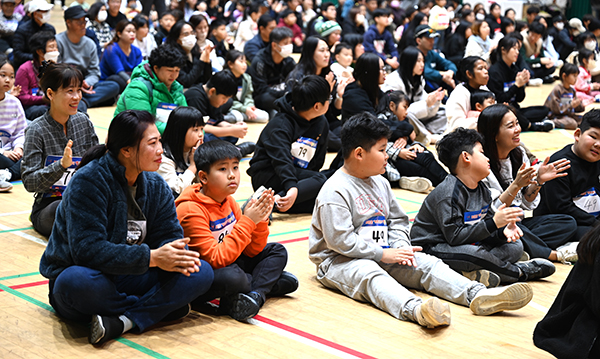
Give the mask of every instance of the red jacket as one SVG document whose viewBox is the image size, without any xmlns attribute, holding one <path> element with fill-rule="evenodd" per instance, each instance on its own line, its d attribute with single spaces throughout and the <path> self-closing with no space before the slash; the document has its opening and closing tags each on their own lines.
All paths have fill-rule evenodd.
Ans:
<svg viewBox="0 0 600 359">
<path fill-rule="evenodd" d="M 39 88 L 38 78 L 37 77 L 38 71 L 34 68 L 33 61 L 27 61 L 19 67 L 15 80 L 15 86 L 21 85 L 21 92 L 18 98 L 24 107 L 30 107 L 28 106 L 47 104 L 43 96 L 36 96 L 32 94 L 32 89 Z"/>
<path fill-rule="evenodd" d="M 302 31 L 298 24 L 293 24 L 293 26 L 290 26 L 286 25 L 283 18 L 282 18 L 279 20 L 278 27 L 286 27 L 292 30 L 293 34 L 292 39 L 293 42 L 296 38 L 300 38 L 298 39 L 302 40 Z"/>
</svg>

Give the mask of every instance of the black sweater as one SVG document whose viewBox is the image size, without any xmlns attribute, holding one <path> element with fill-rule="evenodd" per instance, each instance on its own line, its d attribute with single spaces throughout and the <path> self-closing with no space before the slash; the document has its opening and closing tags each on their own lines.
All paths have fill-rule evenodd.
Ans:
<svg viewBox="0 0 600 359">
<path fill-rule="evenodd" d="M 534 211 L 535 216 L 547 214 L 566 214 L 572 216 L 577 222 L 578 226 L 592 226 L 597 222 L 597 218 L 593 215 L 586 212 L 575 205 L 573 198 L 592 188 L 600 191 L 600 184 L 599 180 L 600 172 L 600 163 L 594 163 L 588 162 L 578 157 L 571 149 L 572 145 L 570 144 L 554 154 L 550 157 L 550 163 L 557 160 L 565 158 L 571 161 L 571 167 L 565 171 L 567 176 L 556 178 L 544 184 L 541 191 L 541 200 L 539 205 Z"/>
<path fill-rule="evenodd" d="M 201 112 L 203 116 L 209 116 L 210 118 L 206 124 L 215 126 L 224 120 L 224 116 L 220 108 L 216 108 L 211 105 L 208 97 L 203 87 L 203 84 L 198 84 L 188 89 L 184 94 L 187 102 L 188 106 L 193 107 L 197 109 Z"/>
<path fill-rule="evenodd" d="M 375 106 L 369 98 L 367 91 L 358 85 L 357 81 L 354 81 L 347 86 L 343 96 L 342 111 L 342 122 L 344 122 L 354 115 L 363 112 L 368 112 L 375 115 Z M 380 89 L 377 97 L 381 97 L 382 93 Z"/>
<path fill-rule="evenodd" d="M 298 141 L 301 137 L 318 141 L 315 153 L 305 169 L 312 171 L 319 171 L 323 166 L 327 152 L 328 134 L 328 123 L 324 116 L 317 117 L 309 121 L 298 115 L 293 108 L 291 101 L 291 94 L 289 93 L 274 102 L 279 107 L 279 111 L 275 117 L 269 121 L 261 133 L 257 142 L 253 157 L 250 162 L 250 168 L 246 171 L 248 175 L 253 176 L 261 171 L 274 172 L 279 178 L 286 192 L 291 188 L 297 186 L 297 180 L 294 167 L 299 168 L 295 164 L 291 152 L 292 144 Z"/>
<path fill-rule="evenodd" d="M 270 44 L 265 48 L 260 50 L 254 58 L 250 67 L 247 72 L 252 78 L 252 82 L 254 90 L 253 94 L 255 101 L 259 95 L 269 92 L 275 97 L 278 98 L 285 94 L 285 81 L 290 73 L 297 64 L 291 57 L 284 58 L 282 62 L 277 64 L 273 61 Z"/>
<path fill-rule="evenodd" d="M 495 94 L 497 103 L 507 103 L 518 108 L 519 107 L 518 103 L 524 100 L 525 96 L 525 86 L 518 88 L 515 83 L 516 74 L 520 71 L 514 64 L 509 67 L 503 60 L 499 60 L 489 68 L 489 77 L 488 86 L 489 90 Z"/>
<path fill-rule="evenodd" d="M 199 59 L 199 53 L 192 51 L 193 62 L 190 62 L 185 50 L 179 45 L 177 45 L 178 50 L 180 51 L 186 60 L 184 66 L 180 70 L 177 80 L 184 88 L 189 88 L 196 84 L 208 82 L 212 75 L 212 67 L 211 62 L 204 62 Z"/>
</svg>

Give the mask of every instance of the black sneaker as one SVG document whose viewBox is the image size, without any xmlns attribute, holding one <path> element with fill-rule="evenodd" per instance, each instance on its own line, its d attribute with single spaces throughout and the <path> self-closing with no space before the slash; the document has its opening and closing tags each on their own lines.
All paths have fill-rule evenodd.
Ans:
<svg viewBox="0 0 600 359">
<path fill-rule="evenodd" d="M 544 132 L 548 132 L 554 129 L 554 122 L 550 120 L 546 120 L 539 122 L 531 123 L 530 129 L 531 131 Z"/>
<path fill-rule="evenodd" d="M 236 145 L 240 151 L 243 158 L 244 157 L 253 153 L 255 149 L 256 144 L 253 142 L 244 142 L 240 144 L 238 144 Z"/>
<path fill-rule="evenodd" d="M 547 76 L 542 79 L 544 84 L 551 84 L 556 81 L 555 80 L 555 79 L 553 75 L 549 75 Z"/>
<path fill-rule="evenodd" d="M 90 343 L 94 345 L 99 345 L 104 343 L 112 339 L 118 338 L 122 334 L 124 329 L 124 325 L 122 321 L 117 317 L 102 316 L 98 315 L 93 315 L 92 318 L 89 336 L 88 338 Z"/>
<path fill-rule="evenodd" d="M 178 320 L 185 318 L 191 311 L 191 306 L 192 305 L 188 304 L 184 306 L 175 310 L 168 314 L 160 321 L 165 322 L 166 322 Z"/>
<path fill-rule="evenodd" d="M 514 264 L 521 269 L 522 273 L 521 279 L 524 281 L 539 279 L 547 277 L 553 274 L 556 269 L 553 263 L 548 260 L 540 258 L 536 258 L 531 260 L 523 262 L 518 262 Z"/>
<path fill-rule="evenodd" d="M 247 294 L 242 293 L 238 293 L 226 299 L 226 302 L 228 307 L 228 314 L 234 319 L 240 321 L 245 321 L 253 317 L 259 313 L 260 307 L 259 303 L 251 296 Z"/>
<path fill-rule="evenodd" d="M 298 279 L 292 274 L 284 270 L 281 275 L 271 290 L 268 295 L 274 297 L 278 296 L 282 296 L 296 291 L 299 285 Z"/>
</svg>

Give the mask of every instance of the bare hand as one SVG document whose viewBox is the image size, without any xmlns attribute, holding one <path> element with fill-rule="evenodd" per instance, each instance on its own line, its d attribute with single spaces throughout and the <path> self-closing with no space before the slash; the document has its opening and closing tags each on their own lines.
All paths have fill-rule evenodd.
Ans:
<svg viewBox="0 0 600 359">
<path fill-rule="evenodd" d="M 571 104 L 573 108 L 577 108 L 577 107 L 581 106 L 582 102 L 583 101 L 579 98 L 575 98 L 575 100 L 574 98 Z"/>
<path fill-rule="evenodd" d="M 391 58 L 385 60 L 387 61 L 384 61 L 394 69 L 397 69 L 399 66 L 399 62 L 398 62 L 396 57 Z"/>
<path fill-rule="evenodd" d="M 63 156 L 60 162 L 61 166 L 66 169 L 70 167 L 73 164 L 72 159 L 72 149 L 73 141 L 69 140 L 64 150 Z"/>
<path fill-rule="evenodd" d="M 239 138 L 243 138 L 247 135 L 248 128 L 247 124 L 243 122 L 239 122 L 231 126 L 232 134 L 232 136 Z"/>
<path fill-rule="evenodd" d="M 183 238 L 170 242 L 159 248 L 151 250 L 150 263 L 149 267 L 157 267 L 166 271 L 173 272 L 178 272 L 188 276 L 192 273 L 199 271 L 200 264 L 199 253 L 185 248 L 189 242 L 190 238 Z"/>
<path fill-rule="evenodd" d="M 83 92 L 87 94 L 95 94 L 95 91 L 93 90 L 93 86 L 91 86 L 84 80 L 81 88 L 82 92 Z"/>
<path fill-rule="evenodd" d="M 507 242 L 514 242 L 519 239 L 523 236 L 523 232 L 522 231 L 516 224 L 516 222 L 511 222 L 504 228 L 503 232 L 506 238 L 507 238 Z"/>
<path fill-rule="evenodd" d="M 279 211 L 280 212 L 285 212 L 291 208 L 295 201 L 298 194 L 298 189 L 295 187 L 291 187 L 287 192 L 285 197 L 282 197 L 278 195 L 275 195 L 274 198 L 276 204 Z"/>
<path fill-rule="evenodd" d="M 516 178 L 514 182 L 519 188 L 523 188 L 533 183 L 533 179 L 535 176 L 535 168 L 531 166 L 527 166 L 524 162 L 519 169 L 517 173 Z"/>
<path fill-rule="evenodd" d="M 393 147 L 396 148 L 403 148 L 407 145 L 407 141 L 406 138 L 402 137 L 400 137 L 394 142 Z"/>
<path fill-rule="evenodd" d="M 330 92 L 334 90 L 333 89 L 335 84 L 335 77 L 333 73 L 334 72 L 329 72 L 325 77 L 330 86 Z"/>
<path fill-rule="evenodd" d="M 22 149 L 19 153 L 18 149 L 13 150 L 15 151 L 5 151 L 4 150 L 3 155 L 8 158 L 14 162 L 16 162 L 20 159 L 22 158 Z"/>
<path fill-rule="evenodd" d="M 269 216 L 272 211 L 274 204 L 274 190 L 265 190 L 257 200 L 251 199 L 246 207 L 244 211 L 244 215 L 248 217 L 256 224 L 268 220 Z"/>
<path fill-rule="evenodd" d="M 444 93 L 442 88 L 441 87 L 436 90 L 428 94 L 427 93 L 427 97 L 426 102 L 428 107 L 431 107 L 435 105 L 438 101 L 441 101 L 444 97 Z"/>
<path fill-rule="evenodd" d="M 343 78 L 338 81 L 337 90 L 337 97 L 341 99 L 343 96 L 346 88 L 348 84 L 354 82 L 354 78 L 352 77 L 345 77 L 347 78 Z"/>
<path fill-rule="evenodd" d="M 389 264 L 396 263 L 402 265 L 406 265 L 410 266 L 417 267 L 417 263 L 414 254 L 414 252 L 422 251 L 422 247 L 416 246 L 410 246 L 412 247 L 390 248 L 383 249 L 383 255 L 381 261 Z"/>
<path fill-rule="evenodd" d="M 558 177 L 562 177 L 567 176 L 567 173 L 563 172 L 571 167 L 569 159 L 561 159 L 549 164 L 548 164 L 550 157 L 546 157 L 542 165 L 538 168 L 537 180 L 540 185 L 544 184 L 545 182 L 549 181 Z"/>
<path fill-rule="evenodd" d="M 417 154 L 413 151 L 409 149 L 402 149 L 398 155 L 399 158 L 406 160 L 414 160 L 417 156 Z"/>
<path fill-rule="evenodd" d="M 530 77 L 530 74 L 528 70 L 526 68 L 518 73 L 517 74 L 515 78 L 515 85 L 518 87 L 522 87 L 526 85 L 529 81 Z"/>
<path fill-rule="evenodd" d="M 210 54 L 211 52 L 214 48 L 214 46 L 210 45 L 206 45 L 200 56 L 200 60 L 203 62 L 207 63 L 211 62 L 210 58 Z"/>
<path fill-rule="evenodd" d="M 250 121 L 255 120 L 257 116 L 256 115 L 254 111 L 251 107 L 248 107 L 245 113 L 246 113 L 246 115 Z"/>
<path fill-rule="evenodd" d="M 18 86 L 15 86 L 11 89 L 10 94 L 16 97 L 18 97 L 20 94 L 22 89 L 20 85 L 16 85 Z"/>
<path fill-rule="evenodd" d="M 518 207 L 506 207 L 506 204 L 503 203 L 498 209 L 493 218 L 496 225 L 499 228 L 506 226 L 508 223 L 520 221 L 524 214 L 523 210 Z"/>
<path fill-rule="evenodd" d="M 197 169 L 194 158 L 195 152 L 199 146 L 203 143 L 203 139 L 202 137 L 190 151 L 188 159 L 190 166 L 187 168 L 195 174 L 197 174 Z"/>
</svg>

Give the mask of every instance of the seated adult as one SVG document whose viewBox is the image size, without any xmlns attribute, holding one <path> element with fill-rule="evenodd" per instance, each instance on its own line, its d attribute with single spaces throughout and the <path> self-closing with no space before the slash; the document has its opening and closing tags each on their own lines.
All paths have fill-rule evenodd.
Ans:
<svg viewBox="0 0 600 359">
<path fill-rule="evenodd" d="M 383 60 L 377 54 L 369 53 L 365 53 L 358 58 L 353 75 L 356 80 L 347 86 L 344 92 L 342 106 L 342 122 L 344 122 L 354 115 L 363 112 L 368 112 L 375 115 L 379 100 L 383 94 L 379 86 L 385 82 L 385 73 Z M 342 156 L 341 152 L 337 155 Z"/>
<path fill-rule="evenodd" d="M 15 68 L 19 68 L 21 64 L 34 58 L 33 54 L 29 49 L 27 45 L 29 40 L 36 32 L 47 31 L 56 34 L 55 28 L 50 24 L 48 22 L 51 16 L 50 11 L 54 6 L 45 0 L 33 0 L 28 3 L 28 13 L 30 13 L 30 18 L 21 22 L 14 33 L 13 44 L 13 48 L 14 64 Z"/>
<path fill-rule="evenodd" d="M 471 23 L 466 21 L 460 21 L 459 25 L 456 28 L 454 33 L 445 40 L 444 45 L 444 50 L 443 52 L 446 58 L 454 63 L 458 67 L 459 63 L 465 55 L 465 50 L 468 39 L 472 36 Z"/>
<path fill-rule="evenodd" d="M 548 33 L 553 39 L 553 43 L 554 47 L 559 54 L 561 60 L 565 61 L 567 57 L 572 51 L 576 49 L 577 45 L 571 38 L 568 28 L 565 27 L 565 19 L 562 15 L 558 15 L 553 18 L 552 23 L 552 27 L 548 29 Z"/>
<path fill-rule="evenodd" d="M 135 68 L 131 76 L 131 80 L 118 100 L 114 115 L 129 109 L 143 110 L 149 112 L 156 117 L 156 124 L 160 132 L 164 131 L 170 112 L 178 106 L 188 106 L 183 91 L 183 86 L 176 81 L 180 69 L 184 64 L 185 60 L 178 50 L 168 45 L 162 45 L 153 50 L 148 60 L 143 62 Z"/>
<path fill-rule="evenodd" d="M 435 38 L 440 35 L 427 25 L 420 25 L 416 28 L 414 37 L 417 44 L 417 48 L 425 55 L 424 76 L 426 83 L 426 91 L 433 91 L 440 87 L 451 91 L 455 88 L 454 75 L 458 69 L 452 62 L 441 57 L 439 53 L 433 50 Z"/>
<path fill-rule="evenodd" d="M 272 30 L 276 28 L 276 21 L 271 16 L 267 14 L 263 14 L 258 20 L 258 34 L 245 43 L 243 51 L 247 60 L 251 63 L 259 51 L 265 48 L 269 45 L 270 34 Z"/>
<path fill-rule="evenodd" d="M 542 37 L 545 32 L 545 26 L 538 22 L 534 22 L 529 25 L 528 30 L 521 33 L 523 37 L 523 41 L 520 53 L 532 70 L 533 70 L 534 78 L 540 78 L 546 83 L 554 83 L 553 74 L 557 68 L 551 58 L 546 56 L 543 45 L 543 41 Z"/>
<path fill-rule="evenodd" d="M 361 8 L 357 6 L 351 9 L 342 24 L 342 32 L 344 36 L 351 34 L 359 34 L 364 35 L 366 30 L 365 21 L 365 16 L 361 12 Z"/>
<path fill-rule="evenodd" d="M 87 24 L 87 29 L 93 31 L 97 39 L 102 50 L 106 47 L 108 43 L 112 40 L 113 36 L 110 26 L 106 21 L 108 14 L 105 3 L 101 1 L 98 1 L 90 6 L 90 8 L 87 13 L 89 21 Z"/>
<path fill-rule="evenodd" d="M 487 64 L 482 58 L 475 56 L 469 56 L 460 61 L 457 74 L 457 78 L 460 82 L 452 92 L 447 100 L 445 109 L 448 122 L 447 127 L 448 132 L 452 131 L 459 127 L 476 129 L 477 123 L 467 120 L 467 115 L 471 108 L 470 100 L 471 94 L 479 90 L 489 91 L 487 85 L 489 78 Z"/>
<path fill-rule="evenodd" d="M 106 21 L 109 25 L 112 30 L 114 30 L 119 22 L 123 20 L 127 20 L 126 15 L 120 12 L 121 2 L 120 0 L 108 0 L 107 2 L 108 8 Z"/>
<path fill-rule="evenodd" d="M 67 64 L 62 63 L 58 64 L 50 63 L 42 72 L 39 85 L 41 91 L 50 103 L 50 107 L 43 116 L 32 122 L 28 127 L 25 134 L 24 153 L 21 166 L 22 178 L 25 189 L 29 192 L 35 193 L 35 197 L 30 218 L 32 222 L 34 229 L 44 236 L 49 236 L 54 222 L 56 210 L 62 198 L 62 195 L 81 156 L 91 147 L 98 144 L 98 139 L 95 133 L 93 125 L 86 114 L 77 111 L 77 106 L 81 99 L 81 89 L 84 80 L 83 76 L 79 70 Z"/>
<path fill-rule="evenodd" d="M 141 50 L 143 59 L 146 60 L 150 54 L 157 46 L 154 36 L 149 33 L 149 28 L 150 24 L 148 19 L 143 15 L 136 15 L 132 21 L 136 29 L 136 38 L 133 45 L 137 47 Z"/>
<path fill-rule="evenodd" d="M 140 49 L 132 45 L 135 39 L 136 33 L 134 24 L 126 19 L 117 24 L 115 31 L 115 35 L 104 51 L 100 65 L 101 77 L 99 78 L 103 81 L 113 81 L 119 84 L 119 94 L 123 91 L 130 80 L 131 74 L 134 68 L 142 62 L 142 54 Z"/>
<path fill-rule="evenodd" d="M 57 62 L 75 65 L 84 73 L 84 80 L 81 89 L 83 93 L 83 99 L 86 103 L 87 107 L 94 107 L 102 105 L 107 102 L 111 102 L 119 93 L 119 84 L 112 81 L 100 81 L 100 69 L 96 46 L 92 40 L 85 36 L 86 30 L 86 13 L 79 5 L 65 10 L 64 15 L 67 30 L 57 35 L 56 38 L 60 54 Z"/>
<path fill-rule="evenodd" d="M 100 345 L 132 329 L 140 333 L 160 321 L 181 319 L 190 312 L 189 303 L 211 287 L 214 272 L 209 264 L 200 260 L 198 254 L 187 249 L 182 229 L 178 221 L 171 191 L 161 177 L 154 172 L 158 169 L 163 150 L 153 118 L 149 113 L 140 111 L 127 111 L 116 117 L 110 124 L 106 144 L 93 147 L 85 155 L 57 212 L 55 227 L 40 262 L 40 273 L 49 279 L 49 300 L 58 315 L 64 319 L 91 324 L 88 340 L 91 344 Z"/>
<path fill-rule="evenodd" d="M 177 80 L 184 88 L 188 88 L 200 83 L 204 83 L 208 81 L 212 74 L 212 70 L 210 56 L 212 50 L 212 46 L 208 46 L 201 52 L 197 44 L 197 39 L 191 24 L 183 21 L 178 21 L 171 29 L 166 39 L 165 43 L 180 51 L 182 55 L 186 60 L 183 67 L 180 70 Z"/>
<path fill-rule="evenodd" d="M 22 18 L 21 14 L 15 12 L 15 0 L 1 0 L 0 23 L 0 53 L 5 53 L 13 47 L 13 42 L 14 34 Z"/>
<path fill-rule="evenodd" d="M 488 62 L 493 45 L 490 36 L 490 27 L 486 21 L 475 21 L 471 29 L 473 35 L 468 39 L 465 51 L 465 56 L 476 56 L 481 58 Z"/>
<path fill-rule="evenodd" d="M 270 44 L 265 48 L 259 51 L 248 70 L 248 74 L 252 77 L 252 81 L 254 89 L 254 100 L 257 107 L 270 113 L 276 109 L 274 101 L 285 94 L 285 81 L 289 74 L 294 69 L 296 62 L 290 57 L 293 48 L 292 39 L 293 34 L 291 30 L 285 27 L 274 28 L 270 35 Z"/>
</svg>

